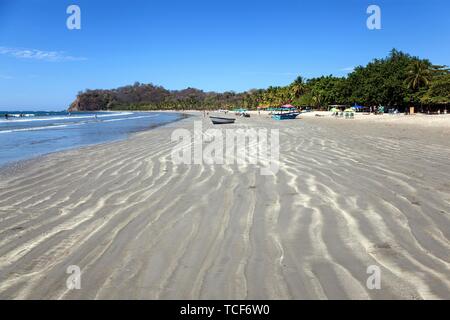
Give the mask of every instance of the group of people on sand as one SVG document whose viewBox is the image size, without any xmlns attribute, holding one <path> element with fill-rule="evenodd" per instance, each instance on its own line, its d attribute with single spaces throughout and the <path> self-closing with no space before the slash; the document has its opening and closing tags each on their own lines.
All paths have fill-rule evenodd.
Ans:
<svg viewBox="0 0 450 320">
<path fill-rule="evenodd" d="M 4 117 L 7 121 L 11 116 L 9 114 L 4 114 Z M 23 114 L 21 114 L 17 117 L 25 117 L 25 115 Z"/>
<path fill-rule="evenodd" d="M 12 117 L 12 116 L 8 114 L 4 114 L 4 118 L 7 120 L 10 120 L 8 119 Z M 23 115 L 18 116 L 21 117 L 23 117 Z"/>
</svg>

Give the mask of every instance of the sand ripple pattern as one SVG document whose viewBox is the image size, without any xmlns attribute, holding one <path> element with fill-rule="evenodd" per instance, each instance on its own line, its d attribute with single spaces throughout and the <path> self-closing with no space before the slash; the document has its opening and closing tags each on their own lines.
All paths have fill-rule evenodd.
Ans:
<svg viewBox="0 0 450 320">
<path fill-rule="evenodd" d="M 244 166 L 173 165 L 170 154 L 174 144 L 169 140 L 173 129 L 180 127 L 191 129 L 193 118 L 133 136 L 129 140 L 50 155 L 19 168 L 2 172 L 0 176 L 0 299 L 348 299 L 450 299 L 450 142 L 443 137 L 449 133 L 427 128 L 420 132 L 377 124 L 372 125 L 314 119 L 281 122 L 255 117 L 239 121 L 236 127 L 250 128 L 271 127 L 280 129 L 280 171 L 274 176 L 261 176 L 259 168 L 252 165 Z M 371 265 L 380 266 L 382 273 L 382 290 L 368 290 L 366 268 Z M 67 269 L 69 265 L 77 265 L 82 269 L 81 290 L 66 289 Z M 203 127 L 211 127 L 205 119 Z"/>
</svg>

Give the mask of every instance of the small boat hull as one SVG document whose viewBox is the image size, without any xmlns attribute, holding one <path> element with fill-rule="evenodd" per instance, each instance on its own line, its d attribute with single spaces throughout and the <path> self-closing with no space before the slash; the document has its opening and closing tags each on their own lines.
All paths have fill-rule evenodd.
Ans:
<svg viewBox="0 0 450 320">
<path fill-rule="evenodd" d="M 213 124 L 217 125 L 224 124 L 232 124 L 234 123 L 236 119 L 232 118 L 214 117 L 211 116 L 210 118 Z"/>
<path fill-rule="evenodd" d="M 299 114 L 300 113 L 286 113 L 284 114 L 276 114 L 272 115 L 272 118 L 276 120 L 289 120 L 296 119 Z"/>
</svg>

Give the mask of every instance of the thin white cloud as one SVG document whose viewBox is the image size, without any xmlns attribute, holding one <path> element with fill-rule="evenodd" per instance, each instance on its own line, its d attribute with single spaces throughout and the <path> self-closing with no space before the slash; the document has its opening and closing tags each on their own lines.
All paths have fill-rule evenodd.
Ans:
<svg viewBox="0 0 450 320">
<path fill-rule="evenodd" d="M 0 74 L 0 79 L 5 80 L 9 80 L 14 78 L 8 75 Z"/>
<path fill-rule="evenodd" d="M 0 54 L 21 59 L 25 59 L 47 61 L 55 62 L 70 61 L 76 61 L 87 60 L 83 57 L 76 57 L 65 54 L 63 51 L 47 51 L 35 49 L 31 49 L 13 48 L 0 46 Z"/>
<path fill-rule="evenodd" d="M 354 71 L 354 67 L 348 67 L 340 69 L 340 71 L 345 72 L 350 72 Z"/>
</svg>

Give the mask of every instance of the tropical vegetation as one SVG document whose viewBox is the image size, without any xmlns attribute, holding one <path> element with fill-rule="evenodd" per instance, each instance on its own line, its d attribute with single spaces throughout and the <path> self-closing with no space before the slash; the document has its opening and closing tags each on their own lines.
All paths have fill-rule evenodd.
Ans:
<svg viewBox="0 0 450 320">
<path fill-rule="evenodd" d="M 208 92 L 193 88 L 189 88 L 182 90 L 168 90 L 160 86 L 149 84 L 136 83 L 132 85 L 110 90 L 88 90 L 79 93 L 76 100 L 71 106 L 70 110 L 146 110 L 169 109 L 178 110 L 195 109 L 199 110 L 218 109 L 229 109 L 237 107 L 252 109 L 263 106 L 277 106 L 288 103 L 300 107 L 310 107 L 318 109 L 326 109 L 330 105 L 352 105 L 356 103 L 365 106 L 383 106 L 400 110 L 406 110 L 413 105 L 420 111 L 425 111 L 431 108 L 446 108 L 450 101 L 450 72 L 446 66 L 434 65 L 427 59 L 421 59 L 393 49 L 387 57 L 382 59 L 375 59 L 365 66 L 358 66 L 345 77 L 338 77 L 331 75 L 307 79 L 300 76 L 287 86 L 271 87 L 264 89 L 253 89 L 246 92 L 238 93 L 232 91 L 220 93 Z"/>
</svg>

